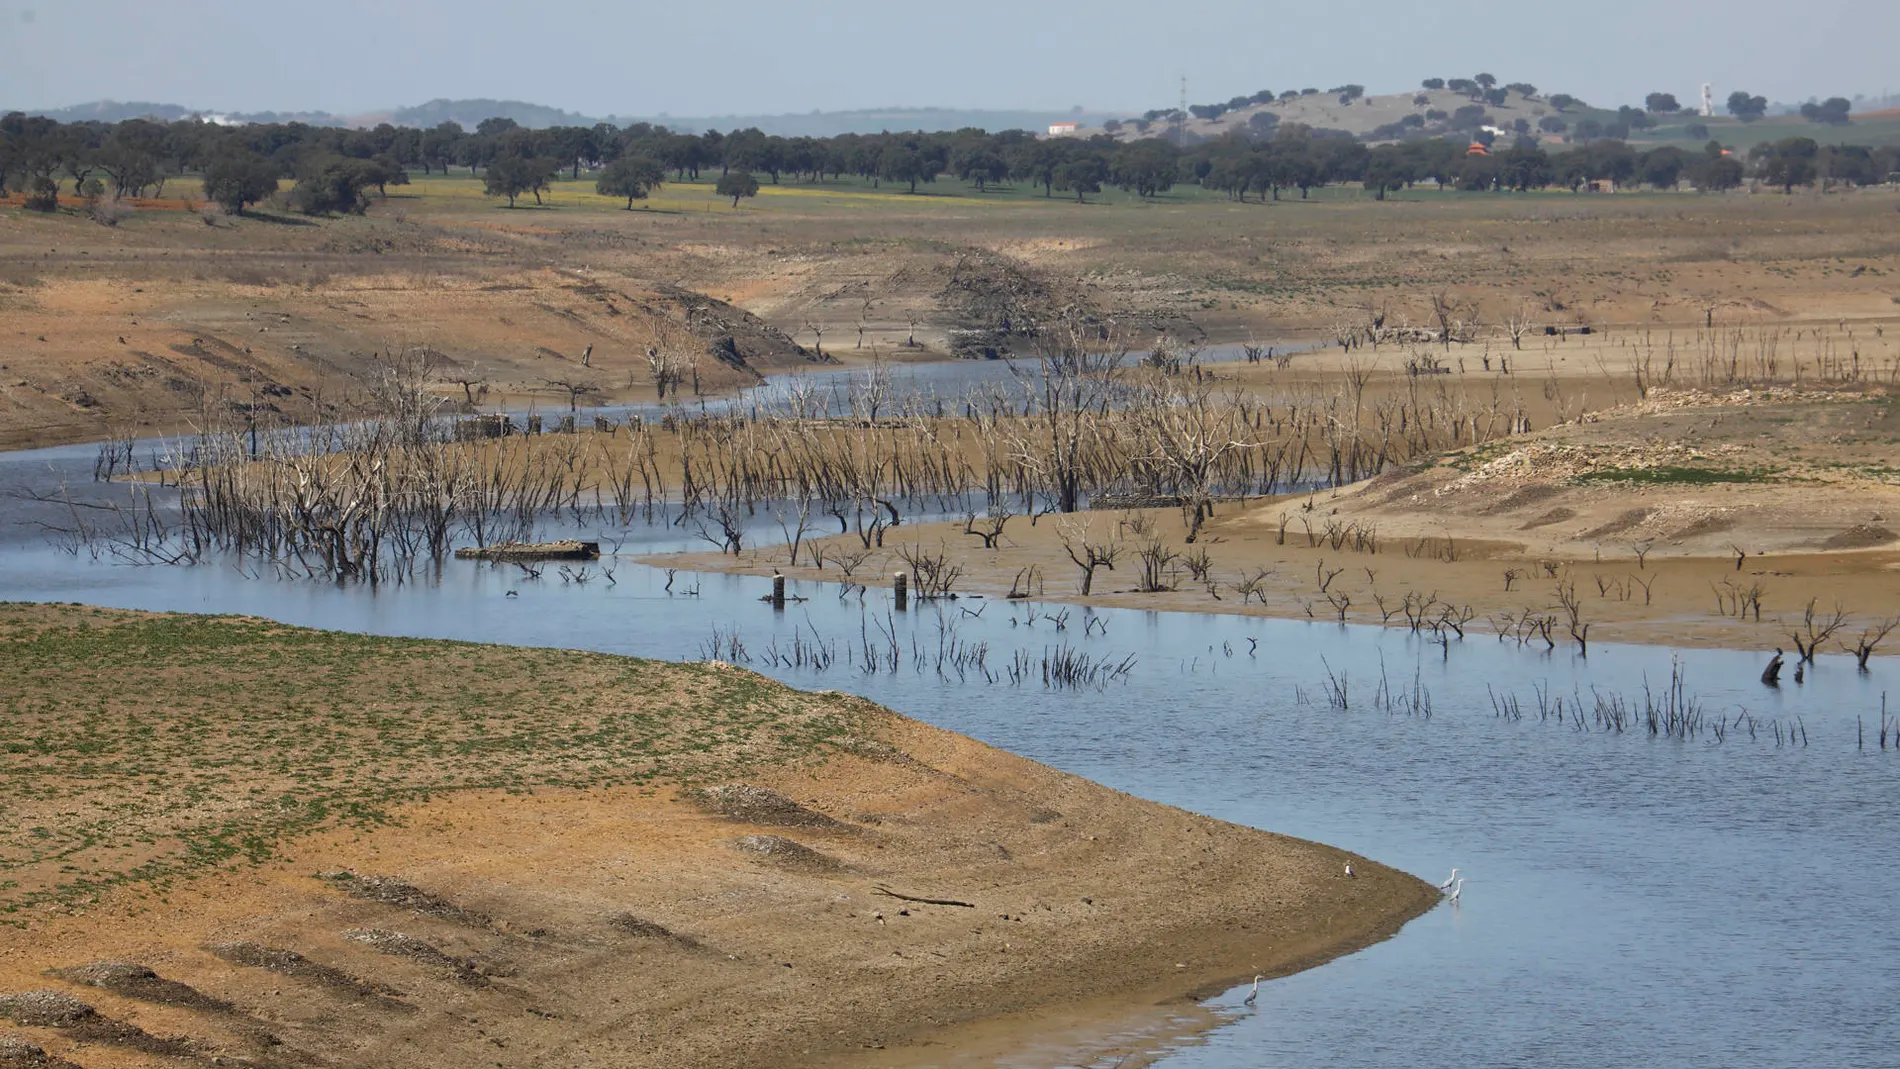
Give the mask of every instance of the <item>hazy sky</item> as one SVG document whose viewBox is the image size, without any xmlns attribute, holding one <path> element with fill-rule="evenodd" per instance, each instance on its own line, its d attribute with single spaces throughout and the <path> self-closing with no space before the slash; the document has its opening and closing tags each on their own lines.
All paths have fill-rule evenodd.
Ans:
<svg viewBox="0 0 1900 1069">
<path fill-rule="evenodd" d="M 674 0 L 612 4 L 510 0 L 321 0 L 311 3 L 223 0 L 0 0 L 0 108 L 60 106 L 103 98 L 174 103 L 206 109 L 367 111 L 451 96 L 521 99 L 594 115 L 773 113 L 900 105 L 1141 110 L 1173 104 L 1185 73 L 1192 103 L 1257 91 L 1360 82 L 1376 93 L 1413 88 L 1423 76 L 1469 76 L 1482 70 L 1602 104 L 1638 103 L 1647 90 L 1670 90 L 1688 104 L 1706 79 L 1721 98 L 1737 87 L 1780 101 L 1900 89 L 1900 4 L 1892 0 L 1706 0 L 1702 3 L 1613 0 L 1525 3 L 1467 0 L 1357 0 L 1347 3 L 1222 0 L 1139 4 L 1116 0 L 957 4 L 816 0 Z"/>
</svg>

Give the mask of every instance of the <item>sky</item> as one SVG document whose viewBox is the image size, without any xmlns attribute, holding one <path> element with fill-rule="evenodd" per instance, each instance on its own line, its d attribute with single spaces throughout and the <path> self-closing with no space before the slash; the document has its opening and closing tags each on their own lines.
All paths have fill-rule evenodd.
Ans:
<svg viewBox="0 0 1900 1069">
<path fill-rule="evenodd" d="M 1671 91 L 1687 105 L 1712 81 L 1719 102 L 1737 87 L 1779 102 L 1900 90 L 1893 46 L 1900 38 L 1900 4 L 1890 0 L 1721 0 L 1696 4 L 1630 0 L 1521 4 L 1474 0 L 1356 0 L 1350 3 L 1213 0 L 1160 4 L 1107 0 L 988 4 L 749 0 L 537 4 L 520 0 L 328 0 L 312 4 L 219 0 L 0 0 L 0 109 L 56 107 L 102 99 L 151 101 L 219 111 L 320 110 L 353 115 L 446 97 L 520 99 L 590 115 L 768 114 L 894 106 L 1129 111 L 1174 105 L 1185 74 L 1191 103 L 1218 101 L 1260 90 L 1364 84 L 1372 93 L 1406 91 L 1426 76 L 1465 77 L 1484 71 L 1601 105 L 1638 104 L 1648 91 Z"/>
</svg>

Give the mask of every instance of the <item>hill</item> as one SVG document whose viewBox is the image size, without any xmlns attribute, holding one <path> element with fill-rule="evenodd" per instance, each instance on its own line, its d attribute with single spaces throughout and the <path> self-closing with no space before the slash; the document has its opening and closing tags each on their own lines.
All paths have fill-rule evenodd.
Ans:
<svg viewBox="0 0 1900 1069">
<path fill-rule="evenodd" d="M 1041 132 L 1054 122 L 1071 121 L 1098 124 L 1112 117 L 1115 113 L 1068 110 L 982 110 L 926 107 L 894 107 L 890 108 L 794 114 L 687 117 L 662 115 L 612 120 L 623 124 L 635 121 L 649 121 L 681 132 L 696 133 L 711 129 L 728 130 L 756 127 L 768 135 L 826 137 L 852 133 L 913 132 L 944 132 L 973 127 L 989 131 L 1025 129 Z"/>
<path fill-rule="evenodd" d="M 507 118 L 524 127 L 536 129 L 554 126 L 593 126 L 600 120 L 561 109 L 522 101 L 477 98 L 454 100 L 439 98 L 420 105 L 395 109 L 386 115 L 367 115 L 355 117 L 352 125 L 373 125 L 377 122 L 386 121 L 398 126 L 427 128 L 451 121 L 471 130 L 487 118 Z"/>
</svg>

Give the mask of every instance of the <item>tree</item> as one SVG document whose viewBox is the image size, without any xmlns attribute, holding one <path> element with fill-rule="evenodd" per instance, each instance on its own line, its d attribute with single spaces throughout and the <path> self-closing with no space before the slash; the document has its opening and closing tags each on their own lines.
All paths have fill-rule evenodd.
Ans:
<svg viewBox="0 0 1900 1069">
<path fill-rule="evenodd" d="M 299 178 L 290 195 L 291 204 L 298 211 L 311 215 L 341 213 L 361 214 L 367 207 L 364 191 L 381 173 L 379 168 L 371 162 L 326 154 L 308 161 L 300 171 Z"/>
<path fill-rule="evenodd" d="M 1849 114 L 1852 105 L 1846 98 L 1834 97 L 1818 104 L 1812 102 L 1801 104 L 1800 113 L 1807 121 L 1832 125 L 1845 125 L 1850 123 Z"/>
<path fill-rule="evenodd" d="M 1644 154 L 1641 158 L 1638 173 L 1642 180 L 1658 190 L 1673 189 L 1679 181 L 1688 161 L 1680 150 L 1672 146 L 1663 146 Z"/>
<path fill-rule="evenodd" d="M 1660 113 L 1673 113 L 1682 110 L 1676 97 L 1672 94 L 1664 92 L 1652 92 L 1645 97 L 1645 107 L 1649 112 Z"/>
<path fill-rule="evenodd" d="M 1365 189 L 1373 191 L 1375 200 L 1384 201 L 1389 191 L 1395 191 L 1404 188 L 1406 180 L 1403 166 L 1397 161 L 1397 152 L 1381 151 L 1376 153 L 1368 164 L 1363 182 Z"/>
<path fill-rule="evenodd" d="M 1008 181 L 1009 168 L 1000 156 L 988 150 L 978 149 L 962 153 L 956 161 L 955 172 L 960 179 L 974 183 L 980 192 L 986 191 L 988 183 Z"/>
<path fill-rule="evenodd" d="M 1533 84 L 1521 82 L 1508 83 L 1504 88 L 1509 92 L 1517 93 L 1526 99 L 1533 98 L 1537 95 L 1537 87 Z"/>
<path fill-rule="evenodd" d="M 549 158 L 520 155 L 504 155 L 491 161 L 484 173 L 484 190 L 487 195 L 507 197 L 509 208 L 515 207 L 516 198 L 525 193 L 533 193 L 538 204 L 542 203 L 540 193 L 546 189 L 559 166 L 558 162 Z"/>
<path fill-rule="evenodd" d="M 1110 167 L 1111 177 L 1123 189 L 1133 191 L 1143 198 L 1153 197 L 1172 188 L 1179 169 L 1179 150 L 1165 140 L 1148 140 L 1120 146 L 1116 151 Z"/>
<path fill-rule="evenodd" d="M 1101 183 L 1106 176 L 1107 170 L 1101 160 L 1090 154 L 1056 165 L 1053 175 L 1053 185 L 1076 194 L 1079 203 L 1086 203 L 1086 194 L 1101 192 Z"/>
<path fill-rule="evenodd" d="M 600 195 L 626 198 L 626 210 L 631 210 L 635 199 L 643 199 L 661 186 L 665 175 L 662 165 L 646 156 L 623 156 L 607 166 L 598 177 L 595 191 Z"/>
<path fill-rule="evenodd" d="M 1422 79 L 1421 88 L 1428 90 L 1443 90 L 1446 86 L 1446 80 L 1438 77 Z"/>
<path fill-rule="evenodd" d="M 1722 153 L 1719 145 L 1714 145 L 1715 155 L 1705 158 L 1692 169 L 1692 180 L 1700 191 L 1724 191 L 1740 187 L 1745 173 L 1741 161 Z"/>
<path fill-rule="evenodd" d="M 1759 157 L 1761 178 L 1765 181 L 1782 187 L 1785 193 L 1792 193 L 1793 186 L 1812 184 L 1818 173 L 1816 163 L 1820 148 L 1812 138 L 1792 137 L 1766 145 L 1759 145 L 1752 151 Z"/>
<path fill-rule="evenodd" d="M 1479 87 L 1473 79 L 1449 79 L 1446 86 L 1449 90 L 1470 95 L 1474 95 L 1479 91 Z"/>
<path fill-rule="evenodd" d="M 930 167 L 923 154 L 913 145 L 899 145 L 886 149 L 880 160 L 880 177 L 888 181 L 908 183 L 908 192 L 914 194 L 919 182 L 935 177 L 935 170 Z"/>
<path fill-rule="evenodd" d="M 1567 122 L 1561 117 L 1554 115 L 1546 115 L 1540 119 L 1538 125 L 1541 130 L 1550 133 L 1563 133 L 1568 127 Z"/>
<path fill-rule="evenodd" d="M 1563 112 L 1580 103 L 1574 96 L 1566 93 L 1558 93 L 1550 95 L 1547 102 L 1559 112 Z"/>
<path fill-rule="evenodd" d="M 241 151 L 230 151 L 215 158 L 204 168 L 202 185 L 205 196 L 234 214 L 242 215 L 246 206 L 260 201 L 278 191 L 279 182 L 276 170 L 268 161 L 254 153 Z"/>
<path fill-rule="evenodd" d="M 1692 140 L 1705 140 L 1709 138 L 1709 130 L 1706 124 L 1698 122 L 1688 124 L 1684 129 L 1685 136 Z"/>
<path fill-rule="evenodd" d="M 1751 123 L 1765 116 L 1767 105 L 1765 97 L 1751 96 L 1743 89 L 1731 93 L 1727 99 L 1726 107 L 1730 114 L 1746 123 Z"/>
<path fill-rule="evenodd" d="M 1478 73 L 1473 80 L 1482 90 L 1488 90 L 1492 88 L 1497 84 L 1497 80 L 1495 76 L 1489 73 Z"/>
<path fill-rule="evenodd" d="M 731 197 L 734 209 L 741 198 L 751 198 L 756 196 L 760 188 L 756 177 L 748 171 L 735 171 L 730 171 L 719 179 L 715 187 L 716 194 L 722 197 Z"/>
</svg>

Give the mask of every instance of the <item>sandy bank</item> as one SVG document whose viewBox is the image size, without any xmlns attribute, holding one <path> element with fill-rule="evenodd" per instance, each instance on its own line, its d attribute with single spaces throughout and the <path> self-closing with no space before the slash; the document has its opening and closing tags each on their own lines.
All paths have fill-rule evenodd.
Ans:
<svg viewBox="0 0 1900 1069">
<path fill-rule="evenodd" d="M 136 1039 L 100 1040 L 100 1016 L 217 1056 L 288 1063 L 316 1058 L 363 1066 L 518 1065 L 701 1066 L 936 1063 L 941 1054 L 1208 992 L 1248 975 L 1302 969 L 1382 938 L 1438 900 L 1427 884 L 1362 858 L 1345 878 L 1346 853 L 1146 802 L 838 694 L 804 697 L 743 671 L 650 665 L 618 711 L 638 718 L 640 693 L 691 703 L 697 685 L 655 690 L 656 673 L 709 672 L 755 702 L 801 701 L 800 714 L 851 726 L 809 751 L 747 761 L 704 785 L 745 788 L 706 796 L 672 783 L 439 791 L 371 820 L 282 840 L 268 859 L 37 902 L 0 931 L 0 994 L 53 989 L 94 1007 L 93 1025 L 15 1015 L 12 1033 L 88 1067 L 137 1064 Z M 51 973 L 103 960 L 150 967 L 168 986 Z M 27 756 L 0 756 L 9 783 L 28 775 Z M 492 648 L 420 643 L 433 657 Z M 241 787 L 249 771 L 240 762 L 227 770 Z M 964 904 L 917 903 L 879 892 Z"/>
</svg>

